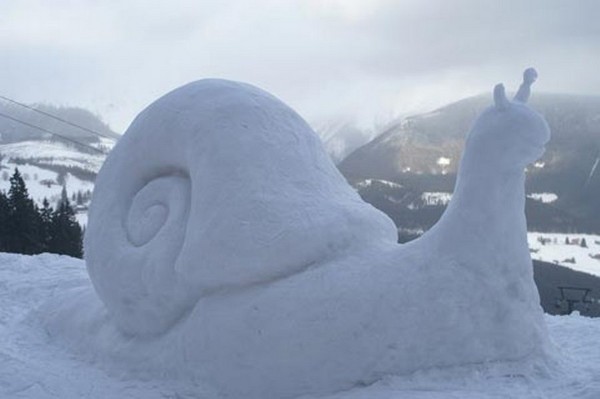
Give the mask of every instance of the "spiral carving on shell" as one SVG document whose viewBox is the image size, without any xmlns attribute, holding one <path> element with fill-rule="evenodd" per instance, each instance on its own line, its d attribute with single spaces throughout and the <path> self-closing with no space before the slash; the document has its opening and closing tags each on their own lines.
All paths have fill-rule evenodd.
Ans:
<svg viewBox="0 0 600 399">
<path fill-rule="evenodd" d="M 117 218 L 112 222 L 106 220 L 100 221 L 112 237 L 103 240 L 108 246 L 104 248 L 96 248 L 86 244 L 86 258 L 95 260 L 95 263 L 87 262 L 98 292 L 107 292 L 102 297 L 108 307 L 121 309 L 114 314 L 119 324 L 128 333 L 148 333 L 162 330 L 175 321 L 182 313 L 186 307 L 186 298 L 182 297 L 174 266 L 183 245 L 190 205 L 190 178 L 182 170 L 165 175 L 159 175 L 146 183 L 139 190 L 126 193 L 128 198 L 121 199 L 127 206 L 118 214 L 109 216 Z M 97 223 L 91 222 L 90 227 L 93 236 Z M 102 267 L 104 271 L 100 273 L 92 265 Z M 86 242 L 90 241 L 86 235 Z"/>
<path fill-rule="evenodd" d="M 152 180 L 136 193 L 131 202 L 125 222 L 125 228 L 129 242 L 136 247 L 141 247 L 147 244 L 158 235 L 161 230 L 181 228 L 181 224 L 185 224 L 189 208 L 189 178 L 185 176 L 172 175 L 158 177 Z"/>
</svg>

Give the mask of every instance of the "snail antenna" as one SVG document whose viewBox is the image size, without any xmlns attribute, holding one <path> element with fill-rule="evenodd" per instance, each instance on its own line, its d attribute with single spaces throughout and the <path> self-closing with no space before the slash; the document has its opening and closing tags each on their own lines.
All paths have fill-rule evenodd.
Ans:
<svg viewBox="0 0 600 399">
<path fill-rule="evenodd" d="M 509 104 L 509 102 L 506 96 L 505 91 L 504 85 L 500 83 L 501 84 L 497 84 L 494 88 L 494 100 L 496 108 L 503 110 L 507 108 Z"/>
<path fill-rule="evenodd" d="M 523 76 L 523 81 L 519 88 L 519 89 L 514 98 L 514 101 L 523 103 L 527 102 L 530 96 L 531 92 L 531 86 L 536 80 L 538 76 L 537 71 L 533 68 L 529 68 L 524 71 Z"/>
</svg>

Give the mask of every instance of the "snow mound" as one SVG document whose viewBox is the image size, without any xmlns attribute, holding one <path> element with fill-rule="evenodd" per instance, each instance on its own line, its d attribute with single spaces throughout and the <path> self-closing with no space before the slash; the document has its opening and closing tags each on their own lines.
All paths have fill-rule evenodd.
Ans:
<svg viewBox="0 0 600 399">
<path fill-rule="evenodd" d="M 323 149 L 317 136 L 294 111 L 266 92 L 245 84 L 216 80 L 194 82 L 163 96 L 139 115 L 111 153 L 98 176 L 86 237 L 86 263 L 99 300 L 89 286 L 57 297 L 46 305 L 44 325 L 49 333 L 72 348 L 139 373 L 202 382 L 233 398 L 291 398 L 302 394 L 329 393 L 376 382 L 391 374 L 408 374 L 429 368 L 504 361 L 542 365 L 548 353 L 547 330 L 539 303 L 527 243 L 524 209 L 524 167 L 540 156 L 550 135 L 544 119 L 525 104 L 534 75 L 528 70 L 515 102 L 508 101 L 500 84 L 494 91 L 495 103 L 479 117 L 469 134 L 453 197 L 440 223 L 422 237 L 406 245 L 396 245 L 396 230 L 390 218 L 364 202 L 344 180 Z"/>
</svg>

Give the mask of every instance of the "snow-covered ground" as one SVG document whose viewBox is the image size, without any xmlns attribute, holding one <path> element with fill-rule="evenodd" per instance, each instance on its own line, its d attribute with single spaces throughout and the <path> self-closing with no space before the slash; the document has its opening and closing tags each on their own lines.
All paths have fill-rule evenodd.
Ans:
<svg viewBox="0 0 600 399">
<path fill-rule="evenodd" d="M 600 276 L 600 235 L 577 234 L 547 233 L 529 232 L 528 239 L 532 259 L 553 263 L 579 271 L 598 276 Z M 585 239 L 585 248 L 581 244 L 582 239 Z M 569 244 L 566 243 L 568 238 Z"/>
<path fill-rule="evenodd" d="M 193 398 L 200 399 L 218 398 L 200 381 L 177 381 L 166 377 L 162 379 L 143 379 L 113 366 L 109 367 L 100 358 L 82 360 L 73 352 L 50 339 L 41 321 L 40 306 L 53 297 L 89 282 L 83 261 L 63 256 L 44 254 L 37 256 L 26 256 L 0 253 L 0 398 L 59 399 L 92 398 L 115 399 Z M 596 343 L 600 332 L 600 320 L 574 316 L 547 316 L 546 321 L 556 348 L 556 354 L 549 366 L 541 367 L 531 364 L 493 363 L 425 370 L 406 376 L 389 376 L 369 386 L 358 386 L 351 390 L 321 397 L 329 399 L 435 399 L 561 398 L 596 399 L 600 397 L 600 346 Z"/>
</svg>

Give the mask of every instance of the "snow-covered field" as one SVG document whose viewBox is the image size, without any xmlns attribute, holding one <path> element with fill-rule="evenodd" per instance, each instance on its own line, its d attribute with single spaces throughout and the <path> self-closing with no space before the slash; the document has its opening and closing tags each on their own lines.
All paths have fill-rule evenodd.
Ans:
<svg viewBox="0 0 600 399">
<path fill-rule="evenodd" d="M 68 167 L 75 167 L 96 172 L 98 171 L 104 161 L 105 156 L 101 154 L 95 154 L 83 153 L 76 148 L 59 142 L 29 141 L 0 145 L 0 150 L 5 157 L 9 158 L 32 159 L 39 160 L 51 165 L 58 165 Z M 100 145 L 110 148 L 111 142 L 106 138 Z"/>
<path fill-rule="evenodd" d="M 94 359 L 83 359 L 51 339 L 41 321 L 42 316 L 53 317 L 39 314 L 40 306 L 55 296 L 89 282 L 83 261 L 63 256 L 45 254 L 37 256 L 26 256 L 0 253 L 0 398 L 59 399 L 91 398 L 114 399 L 156 399 L 160 398 L 201 399 L 216 398 L 204 384 L 198 381 L 178 381 L 166 377 L 162 379 L 143 379 L 104 363 L 100 355 Z M 546 321 L 556 348 L 556 354 L 550 365 L 542 367 L 531 364 L 489 363 L 458 367 L 429 369 L 405 376 L 388 376 L 369 386 L 358 386 L 348 391 L 320 397 L 330 399 L 435 399 L 561 398 L 596 399 L 600 397 L 600 346 L 597 341 L 600 331 L 600 320 L 573 316 L 547 316 Z"/>
<path fill-rule="evenodd" d="M 593 275 L 600 276 L 600 235 L 576 234 L 547 233 L 529 232 L 528 239 L 532 259 L 556 264 Z M 581 245 L 584 238 L 585 240 L 585 247 Z"/>
<path fill-rule="evenodd" d="M 13 173 L 15 168 L 18 168 L 25 181 L 30 197 L 40 205 L 45 197 L 49 202 L 54 203 L 61 197 L 62 185 L 57 183 L 58 173 L 33 165 L 28 164 L 20 165 L 4 162 L 2 172 L 6 172 L 8 179 Z M 68 196 L 79 191 L 84 192 L 93 190 L 94 185 L 93 182 L 80 179 L 68 173 L 64 178 Z M 10 188 L 10 180 L 0 176 L 0 191 L 8 192 Z"/>
<path fill-rule="evenodd" d="M 0 191 L 8 192 L 10 188 L 10 179 L 16 167 L 18 168 L 27 186 L 30 197 L 40 206 L 45 197 L 54 208 L 60 198 L 63 185 L 59 183 L 59 173 L 36 165 L 28 164 L 18 164 L 4 160 L 0 169 Z M 64 184 L 70 199 L 72 195 L 79 192 L 84 193 L 93 191 L 94 183 L 90 181 L 81 179 L 68 173 L 64 177 Z M 76 215 L 78 222 L 82 225 L 87 225 L 87 211 L 84 209 L 78 209 Z M 89 200 L 84 204 L 87 209 Z"/>
</svg>

